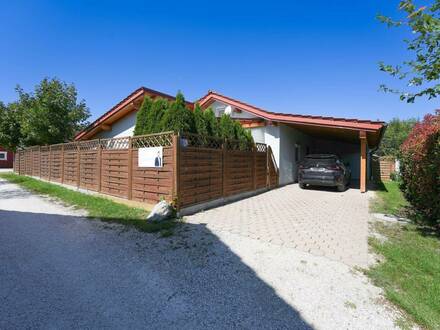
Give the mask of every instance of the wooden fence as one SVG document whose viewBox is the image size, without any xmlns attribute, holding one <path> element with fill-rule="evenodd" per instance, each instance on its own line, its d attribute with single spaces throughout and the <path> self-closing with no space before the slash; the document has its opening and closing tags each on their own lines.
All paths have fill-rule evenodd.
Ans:
<svg viewBox="0 0 440 330">
<path fill-rule="evenodd" d="M 372 171 L 373 177 L 375 181 L 390 181 L 391 179 L 391 175 L 396 172 L 395 162 L 396 162 L 394 157 L 378 157 L 376 156 L 372 158 Z"/>
<path fill-rule="evenodd" d="M 265 144 L 243 145 L 236 141 L 231 141 L 191 134 L 178 135 L 171 132 L 141 136 L 94 140 L 44 146 L 31 147 L 17 152 L 15 156 L 14 171 L 20 174 L 38 177 L 47 180 L 119 197 L 142 202 L 155 203 L 162 199 L 175 203 L 178 209 L 220 198 L 266 188 L 269 189 L 278 186 L 278 170 L 271 151 Z M 163 146 L 163 167 L 138 167 L 138 152 L 140 148 Z"/>
</svg>

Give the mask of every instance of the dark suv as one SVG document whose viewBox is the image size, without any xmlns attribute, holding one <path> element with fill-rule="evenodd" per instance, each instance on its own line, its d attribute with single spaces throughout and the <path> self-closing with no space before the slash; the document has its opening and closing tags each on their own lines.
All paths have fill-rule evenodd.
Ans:
<svg viewBox="0 0 440 330">
<path fill-rule="evenodd" d="M 304 160 L 299 164 L 298 173 L 298 180 L 300 188 L 304 189 L 307 185 L 320 186 L 336 186 L 338 191 L 345 191 L 351 179 L 351 170 L 342 162 L 338 156 L 331 154 L 311 154 L 306 156 Z"/>
</svg>

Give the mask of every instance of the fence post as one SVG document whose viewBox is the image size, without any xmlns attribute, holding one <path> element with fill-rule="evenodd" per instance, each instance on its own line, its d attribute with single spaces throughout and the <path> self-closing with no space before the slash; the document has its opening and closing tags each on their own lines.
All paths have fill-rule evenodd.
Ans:
<svg viewBox="0 0 440 330">
<path fill-rule="evenodd" d="M 98 177 L 98 190 L 100 193 L 101 189 L 101 177 L 102 159 L 102 152 L 101 141 L 102 140 L 98 139 L 98 148 L 97 152 L 98 152 L 97 156 L 98 160 L 98 169 L 97 173 Z"/>
<path fill-rule="evenodd" d="M 130 201 L 132 198 L 132 178 L 133 180 L 132 171 L 133 164 L 132 145 L 132 137 L 129 137 L 128 144 L 128 196 L 127 196 Z"/>
<path fill-rule="evenodd" d="M 41 153 L 41 146 L 39 146 L 39 174 L 40 180 L 42 176 L 41 174 L 42 170 L 41 172 L 41 158 L 42 160 Z"/>
<path fill-rule="evenodd" d="M 173 197 L 175 204 L 176 210 L 179 211 L 180 209 L 181 204 L 180 185 L 180 153 L 181 153 L 180 146 L 180 132 L 176 133 L 178 134 L 173 134 L 173 136 L 174 166 L 173 175 L 174 173 L 173 184 Z"/>
<path fill-rule="evenodd" d="M 270 146 L 268 145 L 267 144 L 266 151 L 266 188 L 270 188 L 270 176 L 269 159 L 269 150 Z"/>
<path fill-rule="evenodd" d="M 64 144 L 62 144 L 61 155 L 61 182 L 63 185 L 64 181 Z"/>
<path fill-rule="evenodd" d="M 226 167 L 227 155 L 227 139 L 225 138 L 223 142 L 222 149 L 222 197 L 226 197 L 227 189 L 227 171 Z"/>
<path fill-rule="evenodd" d="M 77 188 L 81 187 L 80 186 L 80 177 L 81 179 L 80 170 L 80 142 L 77 142 L 77 165 L 76 163 L 77 171 Z"/>
<path fill-rule="evenodd" d="M 256 190 L 257 188 L 257 150 L 256 145 L 253 145 L 252 151 L 253 153 L 253 189 Z"/>
<path fill-rule="evenodd" d="M 51 158 L 51 146 L 49 146 L 49 171 L 48 180 L 51 181 L 51 168 L 52 164 L 50 163 L 52 163 L 51 160 L 52 156 Z"/>
</svg>

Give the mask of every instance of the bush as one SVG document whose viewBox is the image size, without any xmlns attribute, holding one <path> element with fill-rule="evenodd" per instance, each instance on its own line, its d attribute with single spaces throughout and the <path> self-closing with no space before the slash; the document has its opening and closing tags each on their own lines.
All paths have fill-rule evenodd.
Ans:
<svg viewBox="0 0 440 330">
<path fill-rule="evenodd" d="M 145 97 L 141 106 L 137 113 L 136 118 L 136 123 L 134 131 L 134 135 L 139 135 L 148 134 L 148 128 L 147 117 L 150 110 L 153 102 L 150 97 Z"/>
<path fill-rule="evenodd" d="M 187 108 L 183 94 L 179 92 L 176 97 L 175 101 L 171 103 L 167 110 L 165 112 L 161 121 L 161 127 L 162 131 L 172 131 L 179 132 L 196 133 L 195 129 L 194 116 L 193 112 Z"/>
<path fill-rule="evenodd" d="M 194 117 L 195 127 L 197 134 L 205 136 L 209 135 L 207 124 L 203 113 L 201 108 L 200 108 L 199 104 L 196 104 L 194 110 Z"/>
<path fill-rule="evenodd" d="M 179 92 L 176 97 L 175 101 L 171 102 L 164 99 L 158 98 L 153 100 L 149 97 L 145 97 L 143 102 L 137 114 L 134 135 L 141 135 L 169 131 L 191 133 L 195 133 L 205 136 L 210 136 L 232 140 L 238 140 L 240 149 L 245 150 L 254 142 L 250 131 L 243 128 L 238 121 L 234 121 L 230 116 L 225 114 L 218 120 L 211 108 L 203 111 L 197 103 L 193 111 L 189 110 L 186 105 L 183 95 Z"/>
<path fill-rule="evenodd" d="M 203 113 L 208 133 L 209 136 L 218 137 L 220 137 L 220 131 L 219 122 L 215 116 L 214 112 L 211 108 L 207 108 Z"/>
<path fill-rule="evenodd" d="M 422 122 L 416 124 L 403 144 L 401 148 L 401 177 L 402 181 L 401 188 L 407 200 L 424 219 L 432 224 L 440 224 L 440 112 L 438 109 L 435 115 L 431 114 L 426 115 Z"/>
</svg>

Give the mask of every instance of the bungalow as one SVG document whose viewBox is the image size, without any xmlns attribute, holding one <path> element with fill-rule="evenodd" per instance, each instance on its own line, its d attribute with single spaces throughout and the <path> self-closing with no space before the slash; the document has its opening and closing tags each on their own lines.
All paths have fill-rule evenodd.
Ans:
<svg viewBox="0 0 440 330">
<path fill-rule="evenodd" d="M 10 151 L 8 151 L 0 146 L 0 168 L 12 168 L 13 166 L 13 153 Z"/>
<path fill-rule="evenodd" d="M 371 154 L 378 146 L 386 126 L 384 122 L 379 121 L 313 116 L 283 113 L 274 113 L 212 91 L 210 91 L 196 102 L 204 109 L 211 107 L 218 118 L 224 113 L 228 114 L 234 119 L 239 121 L 243 127 L 250 129 L 255 142 L 265 143 L 271 147 L 279 170 L 281 185 L 296 182 L 298 164 L 308 153 L 329 153 L 338 154 L 351 168 L 353 180 L 358 181 L 362 192 L 366 191 L 367 178 L 371 176 L 371 168 L 370 164 Z M 75 137 L 75 141 L 102 138 L 113 138 L 133 135 L 137 112 L 145 96 L 153 98 L 160 97 L 173 100 L 172 96 L 143 87 L 140 87 L 108 111 Z M 188 107 L 193 108 L 194 103 L 188 102 Z"/>
</svg>

